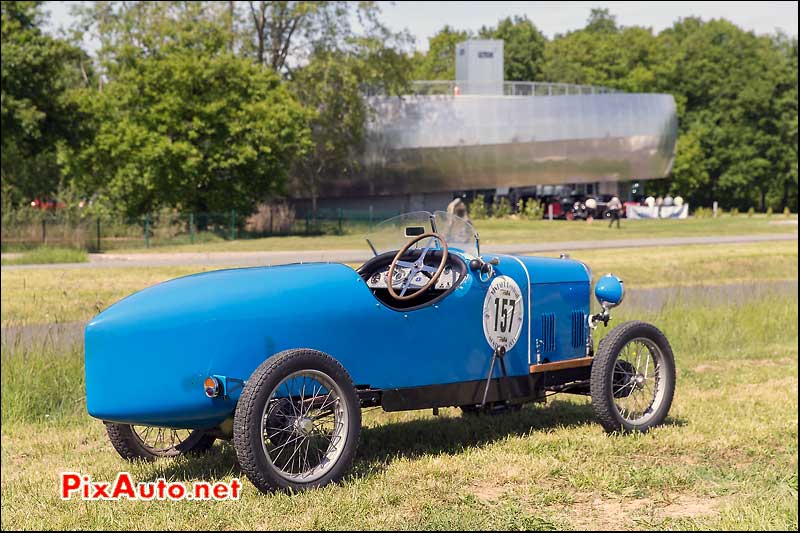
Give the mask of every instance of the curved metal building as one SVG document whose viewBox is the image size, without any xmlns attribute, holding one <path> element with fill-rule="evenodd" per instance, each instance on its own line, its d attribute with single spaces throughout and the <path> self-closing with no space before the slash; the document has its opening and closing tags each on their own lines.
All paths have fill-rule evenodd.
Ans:
<svg viewBox="0 0 800 533">
<path fill-rule="evenodd" d="M 361 172 L 356 175 L 328 180 L 322 196 L 392 195 L 552 184 L 651 179 L 667 176 L 673 161 L 677 132 L 676 103 L 671 95 L 614 93 L 553 96 L 431 96 L 375 97 L 371 99 L 375 113 Z"/>
<path fill-rule="evenodd" d="M 503 42 L 499 40 L 469 40 L 456 45 L 456 81 L 434 82 L 415 82 L 414 94 L 399 97 L 377 96 L 367 97 L 375 113 L 368 127 L 367 145 L 356 173 L 326 177 L 319 191 L 324 204 L 365 204 L 357 198 L 385 204 L 388 198 L 414 197 L 435 196 L 438 203 L 450 192 L 475 190 L 521 188 L 537 185 L 584 184 L 606 184 L 605 189 L 617 189 L 613 182 L 665 177 L 671 170 L 677 138 L 677 118 L 674 98 L 667 94 L 628 94 L 600 87 L 545 83 L 503 81 Z"/>
</svg>

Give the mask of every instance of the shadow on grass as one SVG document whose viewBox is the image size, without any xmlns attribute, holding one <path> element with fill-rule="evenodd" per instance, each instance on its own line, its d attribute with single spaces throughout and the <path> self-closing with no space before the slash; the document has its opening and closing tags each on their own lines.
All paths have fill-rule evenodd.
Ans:
<svg viewBox="0 0 800 533">
<path fill-rule="evenodd" d="M 459 417 L 450 417 L 419 419 L 363 429 L 358 453 L 353 470 L 354 474 L 365 474 L 384 467 L 394 460 L 402 458 L 415 458 L 423 455 L 454 454 L 462 453 L 467 448 L 484 446 L 511 436 L 519 436 L 556 427 L 575 427 L 595 422 L 590 405 L 556 401 L 546 406 L 525 406 L 521 411 L 492 415 L 463 415 Z"/>
<path fill-rule="evenodd" d="M 362 429 L 358 452 L 349 476 L 369 476 L 383 470 L 394 461 L 403 458 L 412 459 L 425 455 L 458 454 L 469 448 L 484 446 L 511 436 L 519 436 L 559 427 L 576 427 L 596 423 L 590 405 L 555 400 L 546 406 L 526 406 L 520 412 L 489 415 L 431 418 L 390 423 Z M 219 441 L 209 453 L 178 458 L 168 462 L 158 462 L 149 468 L 144 480 L 153 481 L 161 477 L 177 481 L 211 480 L 243 475 L 237 461 L 235 451 L 231 442 Z M 670 417 L 666 420 L 665 425 L 684 426 L 688 423 L 682 418 Z"/>
<path fill-rule="evenodd" d="M 230 476 L 241 477 L 241 471 L 232 442 L 228 441 L 218 441 L 208 453 L 190 455 L 146 465 L 147 472 L 141 476 L 143 481 L 154 481 L 161 477 L 173 481 L 204 481 L 222 479 Z"/>
</svg>

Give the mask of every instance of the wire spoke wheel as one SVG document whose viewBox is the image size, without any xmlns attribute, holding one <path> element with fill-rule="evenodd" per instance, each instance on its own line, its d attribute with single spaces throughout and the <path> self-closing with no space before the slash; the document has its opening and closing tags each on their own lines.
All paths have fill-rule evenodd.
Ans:
<svg viewBox="0 0 800 533">
<path fill-rule="evenodd" d="M 212 447 L 215 440 L 214 436 L 201 429 L 183 429 L 138 425 L 134 425 L 106 422 L 105 426 L 110 440 L 116 451 L 124 458 L 128 460 L 142 459 L 149 461 L 165 457 L 174 457 L 190 453 L 194 454 L 208 452 Z"/>
<path fill-rule="evenodd" d="M 344 477 L 357 450 L 361 426 L 361 407 L 356 389 L 349 374 L 339 362 L 323 352 L 306 348 L 296 348 L 277 353 L 263 362 L 250 376 L 237 403 L 233 427 L 233 443 L 241 469 L 256 487 L 265 493 L 277 490 L 300 491 L 338 481 Z"/>
<path fill-rule="evenodd" d="M 193 430 L 189 429 L 177 429 L 149 426 L 141 426 L 133 425 L 132 428 L 133 433 L 140 442 L 155 453 L 164 453 L 176 448 L 189 438 Z"/>
<path fill-rule="evenodd" d="M 289 481 L 309 483 L 321 478 L 335 465 L 343 450 L 350 420 L 350 414 L 340 386 L 330 377 L 322 371 L 309 369 L 294 372 L 282 380 L 273 388 L 262 414 L 262 442 L 264 453 L 278 475 Z"/>
<path fill-rule="evenodd" d="M 590 380 L 590 393 L 592 400 L 592 407 L 600 423 L 609 432 L 621 431 L 626 432 L 633 431 L 646 432 L 652 427 L 661 424 L 666 418 L 674 396 L 676 376 L 674 355 L 671 347 L 664 334 L 653 325 L 638 320 L 621 324 L 613 329 L 600 342 L 592 364 Z"/>
<path fill-rule="evenodd" d="M 657 345 L 648 339 L 640 337 L 629 341 L 620 352 L 615 362 L 612 377 L 612 388 L 614 399 L 614 404 L 621 418 L 633 424 L 645 424 L 657 409 L 664 395 L 661 383 L 660 369 L 662 365 L 663 355 Z"/>
</svg>

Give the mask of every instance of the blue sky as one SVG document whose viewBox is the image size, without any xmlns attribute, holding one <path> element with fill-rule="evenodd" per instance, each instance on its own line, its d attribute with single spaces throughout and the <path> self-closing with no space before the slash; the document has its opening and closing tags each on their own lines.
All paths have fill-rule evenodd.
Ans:
<svg viewBox="0 0 800 533">
<path fill-rule="evenodd" d="M 397 2 L 382 2 L 383 20 L 394 30 L 408 29 L 416 38 L 416 48 L 425 51 L 428 46 L 428 39 L 447 23 L 456 28 L 476 30 L 483 25 L 494 25 L 498 19 L 513 15 L 527 15 L 547 37 L 582 27 L 592 7 L 606 7 L 615 15 L 620 24 L 650 27 L 657 32 L 671 25 L 678 17 L 699 16 L 705 19 L 724 17 L 742 27 L 760 33 L 772 33 L 777 27 L 790 35 L 798 35 L 798 1 L 773 2 L 755 1 L 731 2 L 696 1 L 650 2 L 568 2 L 564 1 L 540 2 L 435 2 L 401 1 Z M 46 2 L 46 8 L 51 14 L 50 29 L 54 31 L 70 23 L 69 5 L 76 2 Z M 96 46 L 88 41 L 85 45 L 91 50 Z"/>
</svg>

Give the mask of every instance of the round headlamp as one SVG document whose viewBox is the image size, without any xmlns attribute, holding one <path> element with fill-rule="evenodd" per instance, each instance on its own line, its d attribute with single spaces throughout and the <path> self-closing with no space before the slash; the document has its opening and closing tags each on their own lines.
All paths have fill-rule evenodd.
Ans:
<svg viewBox="0 0 800 533">
<path fill-rule="evenodd" d="M 622 303 L 624 296 L 624 288 L 622 280 L 611 274 L 606 274 L 597 281 L 594 292 L 597 299 L 601 306 L 606 309 L 614 307 Z"/>
</svg>

